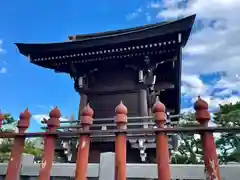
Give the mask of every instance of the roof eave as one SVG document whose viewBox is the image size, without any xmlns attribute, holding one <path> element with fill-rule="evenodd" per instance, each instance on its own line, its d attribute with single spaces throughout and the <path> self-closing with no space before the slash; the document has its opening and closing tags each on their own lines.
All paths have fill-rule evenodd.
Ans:
<svg viewBox="0 0 240 180">
<path fill-rule="evenodd" d="M 70 49 L 75 47 L 76 49 L 76 43 L 78 47 L 83 45 L 82 43 L 88 42 L 88 44 L 92 44 L 89 42 L 97 40 L 98 42 L 104 40 L 104 37 L 111 38 L 115 38 L 115 39 L 119 37 L 118 35 L 112 34 L 111 37 L 105 36 L 98 37 L 96 36 L 89 39 L 85 39 L 79 42 L 80 41 L 73 41 L 56 43 L 36 44 L 15 43 L 15 44 L 20 52 L 22 54 L 26 56 L 31 55 L 38 53 L 42 51 L 43 52 L 60 51 L 65 48 Z M 165 35 L 178 32 L 183 31 L 185 35 L 184 36 L 182 40 L 182 46 L 185 46 L 189 37 L 195 18 L 196 15 L 193 15 L 164 25 L 162 26 L 168 29 L 166 26 L 171 25 L 169 26 L 173 25 L 175 27 L 179 26 L 178 27 L 175 31 L 169 31 L 165 33 Z M 136 39 L 136 34 L 141 33 L 142 33 L 149 30 L 149 28 L 139 31 L 133 31 L 126 33 L 122 33 L 121 36 L 129 35 L 134 36 L 135 36 Z M 164 36 L 164 31 L 163 29 L 163 32 L 158 32 L 159 36 Z M 160 25 L 159 27 L 154 27 L 150 29 L 157 28 L 161 28 Z M 73 36 L 73 40 L 75 38 L 76 40 L 77 36 Z M 183 22 L 184 26 L 182 28 L 181 25 Z M 109 42 L 108 40 L 104 43 Z M 174 24 L 177 23 L 179 24 Z"/>
</svg>

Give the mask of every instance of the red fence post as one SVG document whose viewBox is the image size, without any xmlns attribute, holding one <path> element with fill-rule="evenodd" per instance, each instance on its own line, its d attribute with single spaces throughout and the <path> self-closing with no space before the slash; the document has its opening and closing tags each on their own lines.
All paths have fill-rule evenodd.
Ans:
<svg viewBox="0 0 240 180">
<path fill-rule="evenodd" d="M 87 134 L 80 135 L 77 158 L 75 176 L 75 180 L 86 180 L 87 178 L 88 159 L 89 157 L 90 139 L 90 134 L 87 133 Z M 83 131 L 89 131 L 90 127 L 93 122 L 93 116 L 94 112 L 92 108 L 89 105 L 85 106 L 81 113 L 81 123 Z"/>
<path fill-rule="evenodd" d="M 56 143 L 56 137 L 54 136 L 49 135 L 45 134 L 47 135 L 44 138 L 44 149 L 42 161 L 40 168 L 39 175 L 39 180 L 50 180 L 50 173 L 52 166 L 53 161 L 54 159 L 54 155 Z M 50 119 L 47 122 L 47 132 L 56 132 L 57 128 L 60 126 L 60 122 L 59 117 L 60 119 L 61 114 L 58 108 L 57 107 L 53 109 L 49 114 Z"/>
<path fill-rule="evenodd" d="M 7 169 L 5 180 L 17 180 L 19 177 L 21 162 L 21 156 L 24 150 L 24 146 L 25 138 L 24 136 L 20 137 L 15 137 L 13 146 L 12 147 L 11 155 L 10 158 Z M 27 129 L 29 127 L 31 115 L 28 111 L 28 109 L 27 109 L 22 113 L 21 113 L 19 117 L 20 119 L 18 122 L 17 126 L 19 131 L 19 133 L 24 133 Z"/>
<path fill-rule="evenodd" d="M 116 134 L 115 149 L 115 180 L 126 180 L 126 142 L 127 136 L 126 138 L 126 133 L 122 132 L 120 132 Z M 128 111 L 126 106 L 121 102 L 120 103 L 115 109 L 116 117 L 115 121 L 118 129 L 121 130 L 127 129 L 127 115 Z"/>
<path fill-rule="evenodd" d="M 2 123 L 5 118 L 4 116 L 0 111 L 0 128 L 2 128 Z"/>
<path fill-rule="evenodd" d="M 220 180 L 220 174 L 218 162 L 218 157 L 216 151 L 216 146 L 214 140 L 213 133 L 211 132 L 205 132 L 201 133 L 201 138 L 203 149 L 204 159 L 206 175 L 208 180 Z M 194 108 L 196 112 L 196 119 L 200 124 L 200 125 L 204 127 L 208 127 L 208 123 L 210 119 L 210 114 L 208 111 L 208 106 L 207 102 L 206 102 L 199 97 L 198 98 L 198 99 L 194 105 Z"/>
<path fill-rule="evenodd" d="M 156 135 L 156 155 L 157 159 L 158 175 L 158 180 L 170 180 L 171 178 L 169 160 L 168 141 L 168 137 L 165 133 L 161 132 L 157 132 Z M 153 111 L 155 119 L 156 125 L 159 128 L 164 128 L 165 120 L 166 122 L 165 106 L 157 98 L 156 102 L 153 107 Z"/>
</svg>

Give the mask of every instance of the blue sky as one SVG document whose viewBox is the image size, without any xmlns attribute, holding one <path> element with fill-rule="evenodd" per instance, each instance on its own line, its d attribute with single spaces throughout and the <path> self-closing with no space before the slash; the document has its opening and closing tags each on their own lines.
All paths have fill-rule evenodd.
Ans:
<svg viewBox="0 0 240 180">
<path fill-rule="evenodd" d="M 15 0 L 2 0 L 0 3 L 0 15 L 1 19 L 0 34 L 0 107 L 3 112 L 7 112 L 17 117 L 19 113 L 28 107 L 33 116 L 30 131 L 38 130 L 40 126 L 38 122 L 40 118 L 48 114 L 50 108 L 57 105 L 60 109 L 64 117 L 69 116 L 73 113 L 77 114 L 79 100 L 79 96 L 74 90 L 72 81 L 68 75 L 62 74 L 57 74 L 50 70 L 38 67 L 29 63 L 27 59 L 20 54 L 14 44 L 17 42 L 35 43 L 40 42 L 58 42 L 65 41 L 69 35 L 96 32 L 131 27 L 150 23 L 159 22 L 168 19 L 175 19 L 178 17 L 196 13 L 198 18 L 193 34 L 188 45 L 184 50 L 184 54 L 182 92 L 182 107 L 184 112 L 190 110 L 197 95 L 202 95 L 213 106 L 210 106 L 212 111 L 216 110 L 218 103 L 236 102 L 239 98 L 239 93 L 240 81 L 238 73 L 240 64 L 238 51 L 232 53 L 231 58 L 225 51 L 224 55 L 222 49 L 231 48 L 231 43 L 236 47 L 236 45 L 230 42 L 233 31 L 230 25 L 235 21 L 234 16 L 229 16 L 222 18 L 222 13 L 216 13 L 216 10 L 212 10 L 212 15 L 207 15 L 204 2 L 215 4 L 214 0 L 208 0 L 196 1 L 198 8 L 181 0 L 157 1 L 144 0 L 118 1 L 111 1 L 107 0 L 97 1 L 78 1 L 80 0 L 62 1 L 53 0 L 49 1 L 43 0 L 34 1 L 26 0 L 21 1 Z M 224 3 L 219 1 L 219 5 L 222 11 L 230 12 Z M 236 4 L 228 5 L 234 7 L 237 13 L 240 9 L 238 2 L 233 0 Z M 218 42 L 221 33 L 226 33 L 221 36 L 223 42 Z M 239 30 L 233 32 L 239 34 Z"/>
</svg>

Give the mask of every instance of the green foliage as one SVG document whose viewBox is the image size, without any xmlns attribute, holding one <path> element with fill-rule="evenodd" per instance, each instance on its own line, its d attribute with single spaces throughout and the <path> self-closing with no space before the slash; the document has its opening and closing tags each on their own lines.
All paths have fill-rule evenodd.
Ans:
<svg viewBox="0 0 240 180">
<path fill-rule="evenodd" d="M 231 161 L 232 162 L 240 162 L 240 155 L 239 157 L 240 151 L 240 137 L 235 134 L 231 133 L 222 133 L 220 137 L 216 142 L 216 147 L 221 150 L 219 155 L 220 163 L 226 164 L 227 163 Z M 235 103 L 237 104 L 232 104 L 232 103 L 224 105 L 220 105 L 219 111 L 215 113 L 214 114 L 213 120 L 217 125 L 227 127 L 240 127 L 240 102 Z"/>
<path fill-rule="evenodd" d="M 200 139 L 195 137 L 192 135 L 186 135 L 181 134 L 182 141 L 179 147 L 177 152 L 172 156 L 172 163 L 177 163 L 194 164 L 203 163 L 203 153 Z M 216 148 L 217 146 L 219 159 L 220 164 L 225 164 L 229 162 L 240 162 L 240 136 L 232 133 L 223 133 L 217 138 L 215 138 Z M 219 111 L 214 113 L 213 121 L 217 126 L 232 127 L 230 126 L 240 127 L 240 102 L 235 103 L 237 104 L 232 104 L 220 105 Z M 189 127 L 196 126 L 197 124 L 194 113 L 188 112 L 190 113 L 185 113 L 181 115 L 180 126 L 185 127 Z"/>
<path fill-rule="evenodd" d="M 15 139 L 5 138 L 0 140 L 0 163 L 7 161 L 9 161 L 8 160 L 10 156 L 11 151 L 14 140 Z M 41 156 L 42 152 L 42 150 L 38 148 L 35 147 L 35 142 L 34 140 L 26 139 L 24 149 L 24 153 L 31 154 L 38 158 Z M 6 114 L 4 115 L 5 119 L 3 122 L 3 126 L 5 127 L 2 131 L 14 132 L 14 131 L 16 127 L 16 122 L 13 117 L 9 114 Z"/>
<path fill-rule="evenodd" d="M 35 143 L 36 144 L 34 140 L 29 140 L 29 139 L 25 141 L 24 152 L 24 153 L 31 154 L 35 156 L 37 158 L 41 157 L 42 153 L 42 149 L 38 148 L 35 147 Z"/>
<path fill-rule="evenodd" d="M 5 118 L 3 121 L 2 125 L 4 125 L 11 124 L 15 122 L 14 118 L 9 114 L 4 114 L 4 118 Z"/>
<path fill-rule="evenodd" d="M 174 164 L 197 164 L 202 163 L 202 150 L 201 143 L 200 139 L 195 136 L 191 134 L 184 134 L 180 133 L 179 135 L 180 135 L 182 141 L 179 146 L 178 148 L 178 152 L 173 155 L 171 161 Z M 195 114 L 190 112 L 189 113 L 185 113 L 181 115 L 180 120 L 180 126 L 183 127 L 193 127 L 198 125 L 195 119 Z"/>
<path fill-rule="evenodd" d="M 232 103 L 224 105 L 219 105 L 220 108 L 218 112 L 214 113 L 213 121 L 217 124 L 224 126 L 240 126 L 240 102 L 235 103 L 237 104 L 232 104 Z"/>
</svg>

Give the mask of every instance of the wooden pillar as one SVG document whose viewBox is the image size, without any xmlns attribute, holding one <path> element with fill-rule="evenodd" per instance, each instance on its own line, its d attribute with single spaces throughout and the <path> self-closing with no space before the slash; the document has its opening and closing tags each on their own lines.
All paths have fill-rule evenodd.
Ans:
<svg viewBox="0 0 240 180">
<path fill-rule="evenodd" d="M 83 131 L 83 132 L 86 131 L 86 132 L 86 134 L 80 135 L 77 158 L 75 176 L 75 180 L 87 180 L 87 176 L 88 160 L 89 156 L 90 140 L 90 135 L 87 131 L 89 131 L 90 127 L 93 122 L 93 115 L 94 113 L 92 109 L 89 105 L 89 104 L 82 110 L 81 115 L 81 123 Z"/>
<path fill-rule="evenodd" d="M 2 123 L 4 119 L 5 119 L 4 114 L 3 115 L 0 111 L 0 128 L 2 128 Z"/>
<path fill-rule="evenodd" d="M 80 121 L 81 117 L 81 113 L 86 105 L 87 105 L 87 96 L 88 95 L 84 94 L 79 93 L 80 97 L 80 100 L 78 112 L 78 118 Z M 76 143 L 75 142 L 72 146 L 72 156 L 71 160 L 72 162 L 76 162 L 77 160 L 77 147 L 78 141 L 75 141 Z M 74 144 L 75 144 L 75 148 L 74 145 Z"/>
<path fill-rule="evenodd" d="M 168 142 L 168 137 L 165 133 L 161 132 L 157 132 L 156 135 L 156 156 L 157 160 L 158 176 L 158 180 L 170 180 L 171 178 L 169 161 Z M 155 119 L 156 125 L 159 128 L 164 128 L 164 124 L 166 119 L 165 109 L 166 111 L 164 104 L 161 103 L 158 98 L 157 98 L 156 102 L 153 107 L 153 111 Z"/>
<path fill-rule="evenodd" d="M 211 132 L 204 132 L 202 133 L 201 134 L 201 138 L 203 149 L 204 159 L 205 167 L 206 179 L 211 180 L 220 180 L 220 173 L 219 169 L 218 158 L 216 150 L 216 146 L 214 140 L 213 133 Z M 196 119 L 200 124 L 203 127 L 208 127 L 208 123 L 210 119 L 210 114 L 208 111 L 208 106 L 207 102 L 206 102 L 199 97 L 194 106 L 194 108 L 196 112 Z"/>
<path fill-rule="evenodd" d="M 21 157 L 24 150 L 24 147 L 25 137 L 23 136 L 19 137 L 15 137 L 13 146 L 12 147 L 11 155 L 10 158 L 7 169 L 5 180 L 15 180 L 19 179 L 21 162 Z M 24 133 L 27 129 L 29 127 L 31 115 L 28 111 L 28 109 L 27 109 L 22 113 L 20 115 L 20 120 L 19 120 L 17 125 L 19 132 L 20 133 Z"/>
<path fill-rule="evenodd" d="M 87 104 L 87 95 L 85 94 L 80 94 L 80 101 L 79 108 L 78 119 L 82 118 L 81 117 L 81 113 L 84 108 Z"/>
<path fill-rule="evenodd" d="M 140 106 L 139 108 L 140 112 L 140 116 L 148 116 L 148 108 L 147 95 L 147 91 L 145 89 L 141 89 L 139 92 L 139 106 Z"/>
<path fill-rule="evenodd" d="M 72 162 L 70 163 L 76 163 L 77 155 L 77 143 L 78 143 L 76 139 L 72 139 L 71 142 L 70 147 L 71 145 L 71 150 L 72 156 L 70 161 Z"/>
<path fill-rule="evenodd" d="M 56 136 L 46 135 L 44 138 L 44 150 L 43 154 L 42 163 L 40 167 L 39 178 L 37 179 L 42 180 L 50 180 L 50 173 L 52 166 L 53 161 L 54 159 L 54 155 L 56 143 Z M 51 111 L 49 115 L 50 119 L 47 122 L 47 132 L 56 132 L 57 128 L 60 126 L 60 122 L 59 117 L 60 119 L 61 114 L 58 108 L 56 107 Z"/>
<path fill-rule="evenodd" d="M 121 132 L 116 134 L 115 149 L 115 180 L 126 180 L 126 142 L 127 136 L 126 138 L 126 133 Z M 115 109 L 116 117 L 115 121 L 118 129 L 121 130 L 127 129 L 127 113 L 128 111 L 126 106 L 121 102 L 120 103 Z"/>
</svg>

